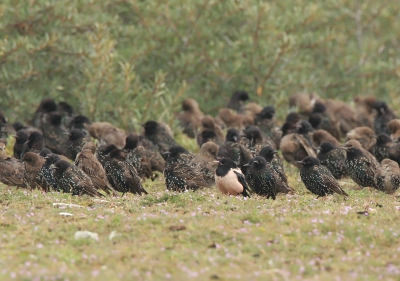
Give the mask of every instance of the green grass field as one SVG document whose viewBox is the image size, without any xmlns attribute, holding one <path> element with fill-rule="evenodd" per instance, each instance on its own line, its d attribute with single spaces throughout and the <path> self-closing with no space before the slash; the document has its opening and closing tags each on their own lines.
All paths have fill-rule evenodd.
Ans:
<svg viewBox="0 0 400 281">
<path fill-rule="evenodd" d="M 86 197 L 72 197 L 66 194 L 34 192 L 1 186 L 0 241 L 1 245 L 0 266 L 0 279 L 35 280 L 151 280 L 169 279 L 174 280 L 330 280 L 398 280 L 400 272 L 399 213 L 400 203 L 394 196 L 367 189 L 357 191 L 355 185 L 348 180 L 340 182 L 350 196 L 347 200 L 337 196 L 318 199 L 307 191 L 299 179 L 298 171 L 293 168 L 288 168 L 290 184 L 296 189 L 296 195 L 280 196 L 274 201 L 255 196 L 249 199 L 221 195 L 215 188 L 207 190 L 177 194 L 166 192 L 162 177 L 154 182 L 144 182 L 149 195 L 141 197 L 128 194 L 122 198 L 95 199 Z M 99 234 L 97 240 L 91 238 L 75 240 L 74 232 L 86 230 Z M 54 203 L 76 204 L 80 206 L 55 206 Z M 73 216 L 64 216 L 59 213 L 69 213 Z"/>
</svg>

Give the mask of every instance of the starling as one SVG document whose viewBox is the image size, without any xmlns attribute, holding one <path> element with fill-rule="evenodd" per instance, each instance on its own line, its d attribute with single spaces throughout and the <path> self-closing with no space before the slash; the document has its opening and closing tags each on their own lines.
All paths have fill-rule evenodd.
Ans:
<svg viewBox="0 0 400 281">
<path fill-rule="evenodd" d="M 306 158 L 301 161 L 298 161 L 298 163 L 303 165 L 300 171 L 300 175 L 303 182 L 306 188 L 314 194 L 318 196 L 317 198 L 331 194 L 336 193 L 345 196 L 349 195 L 342 189 L 337 181 L 328 169 L 321 164 L 317 158 L 311 156 L 307 156 Z"/>
<path fill-rule="evenodd" d="M 277 130 L 276 131 L 275 109 L 273 106 L 266 106 L 259 114 L 258 113 L 254 119 L 254 124 L 265 134 L 274 141 L 275 145 L 275 147 L 278 147 L 282 136 L 282 132 Z"/>
<path fill-rule="evenodd" d="M 69 132 L 68 136 L 68 140 L 66 141 L 65 148 L 65 156 L 74 161 L 75 161 L 76 157 L 79 152 L 81 152 L 82 148 L 86 143 L 85 136 L 83 132 L 81 130 L 77 129 L 73 129 Z"/>
<path fill-rule="evenodd" d="M 296 133 L 297 129 L 297 125 L 300 121 L 301 119 L 299 114 L 295 112 L 291 112 L 286 116 L 286 120 L 284 124 L 281 129 L 282 133 L 282 136 L 280 137 L 284 137 L 284 136 L 292 133 Z"/>
<path fill-rule="evenodd" d="M 203 129 L 197 137 L 197 142 L 200 148 L 201 147 L 206 143 L 209 142 L 213 142 L 219 145 L 221 145 L 221 143 L 214 130 L 208 129 Z"/>
<path fill-rule="evenodd" d="M 14 137 L 15 138 L 14 149 L 13 147 L 14 156 L 16 159 L 20 159 L 24 146 L 24 144 L 28 141 L 29 137 L 29 134 L 24 130 L 19 130 Z"/>
<path fill-rule="evenodd" d="M 228 128 L 238 128 L 236 129 L 241 130 L 244 128 L 249 125 L 253 125 L 254 121 L 250 116 L 239 114 L 234 113 L 231 109 L 225 108 L 223 108 L 219 110 L 219 117 L 224 123 Z"/>
<path fill-rule="evenodd" d="M 248 126 L 244 132 L 244 135 L 240 141 L 240 143 L 252 152 L 253 156 L 254 156 L 260 152 L 263 147 L 268 146 L 275 147 L 275 143 L 267 136 L 266 135 L 262 135 L 262 133 L 258 127 L 254 126 Z"/>
<path fill-rule="evenodd" d="M 67 130 L 62 123 L 62 115 L 57 112 L 51 112 L 46 115 L 46 122 L 43 122 L 41 128 L 43 133 L 44 141 L 45 146 L 57 154 L 63 154 L 65 144 L 68 138 L 67 135 L 68 134 Z"/>
<path fill-rule="evenodd" d="M 22 150 L 21 157 L 21 159 L 23 155 L 28 152 L 39 153 L 43 149 L 44 145 L 44 139 L 42 134 L 38 132 L 34 132 L 30 134 L 28 140 L 24 145 Z"/>
<path fill-rule="evenodd" d="M 57 185 L 57 187 L 65 193 L 72 193 L 72 195 L 83 195 L 85 194 L 91 196 L 104 196 L 95 189 L 89 176 L 86 175 L 82 170 L 75 166 L 64 160 L 58 160 L 55 164 L 51 166 L 53 170 L 53 175 Z"/>
<path fill-rule="evenodd" d="M 59 114 L 62 116 L 62 122 L 63 126 L 68 126 L 73 118 L 76 114 L 73 107 L 68 103 L 64 101 L 60 102 L 59 102 L 57 107 L 58 109 Z"/>
<path fill-rule="evenodd" d="M 359 126 L 363 126 L 371 128 L 373 128 L 374 116 L 375 118 L 376 112 L 374 113 L 373 107 L 376 101 L 375 97 L 370 96 L 366 97 L 359 96 L 355 96 L 353 99 L 355 103 L 356 117 L 356 119 L 359 124 Z"/>
<path fill-rule="evenodd" d="M 123 195 L 128 192 L 141 195 L 144 194 L 148 194 L 146 190 L 143 187 L 139 175 L 134 167 L 131 163 L 127 161 L 125 156 L 121 149 L 115 149 L 109 153 L 110 161 L 109 169 L 106 168 L 107 177 L 114 188 L 116 190 L 123 193 Z"/>
<path fill-rule="evenodd" d="M 38 174 L 40 176 L 44 178 L 50 188 L 54 190 L 60 192 L 62 191 L 57 185 L 56 181 L 53 175 L 53 170 L 51 166 L 58 162 L 61 159 L 59 155 L 51 153 L 50 153 L 45 156 L 44 155 L 45 161 L 40 170 Z"/>
<path fill-rule="evenodd" d="M 70 130 L 77 129 L 81 130 L 84 134 L 85 135 L 85 139 L 87 142 L 91 141 L 91 137 L 88 130 L 87 129 L 88 127 L 91 123 L 88 117 L 87 117 L 83 115 L 78 115 L 74 117 L 73 117 L 70 122 L 68 127 Z"/>
<path fill-rule="evenodd" d="M 107 194 L 111 194 L 115 195 L 117 194 L 110 184 L 107 179 L 106 173 L 102 165 L 95 156 L 96 148 L 93 142 L 88 142 L 82 147 L 82 151 L 77 154 L 75 161 L 75 165 L 88 175 L 91 180 L 93 185 L 96 190 L 104 190 Z"/>
<path fill-rule="evenodd" d="M 375 134 L 373 130 L 371 128 L 367 127 L 357 127 L 346 134 L 346 141 L 351 140 L 357 140 L 365 150 L 371 151 L 376 142 Z"/>
<path fill-rule="evenodd" d="M 0 140 L 2 140 L 5 144 L 7 141 L 7 139 L 9 135 L 14 135 L 16 131 L 15 130 L 13 126 L 7 122 L 7 120 L 4 115 L 2 111 L 0 111 Z"/>
<path fill-rule="evenodd" d="M 390 132 L 390 135 L 393 141 L 397 141 L 400 142 L 400 119 L 392 119 L 388 124 L 388 128 Z"/>
<path fill-rule="evenodd" d="M 340 100 L 327 99 L 323 101 L 327 109 L 327 112 L 332 116 L 334 116 L 339 124 L 340 130 L 340 135 L 343 136 L 348 132 L 353 129 L 359 126 L 357 119 L 356 112 L 352 107 Z"/>
<path fill-rule="evenodd" d="M 276 199 L 277 189 L 276 184 L 277 186 L 277 178 L 276 180 L 277 175 L 272 169 L 270 165 L 268 165 L 266 160 L 262 156 L 258 156 L 251 159 L 249 163 L 250 168 L 248 170 L 246 176 L 246 180 L 250 188 L 257 194 L 262 196 L 266 196 L 267 199 L 271 197 L 274 201 Z"/>
<path fill-rule="evenodd" d="M 207 183 L 204 180 L 203 176 L 198 167 L 193 167 L 188 164 L 181 162 L 167 162 L 166 168 L 164 169 L 163 174 L 165 179 L 165 183 L 168 190 L 183 192 L 187 190 L 196 190 L 204 187 L 208 187 Z"/>
<path fill-rule="evenodd" d="M 125 145 L 125 139 L 126 135 L 124 131 L 114 126 L 110 123 L 106 122 L 95 122 L 88 125 L 88 130 L 91 136 L 94 138 L 99 140 L 100 145 L 114 144 L 118 149 L 122 149 Z"/>
<path fill-rule="evenodd" d="M 386 103 L 382 101 L 376 101 L 373 106 L 373 109 L 376 110 L 377 114 L 374 119 L 374 130 L 376 135 L 378 135 L 384 133 L 389 135 L 390 133 L 389 129 L 388 128 L 388 124 L 391 120 L 396 119 L 396 118 L 395 114 L 391 111 Z"/>
<path fill-rule="evenodd" d="M 347 141 L 346 141 L 344 146 L 349 147 L 355 147 L 361 150 L 363 154 L 370 158 L 371 159 L 375 162 L 375 164 L 379 166 L 379 163 L 375 158 L 372 153 L 371 153 L 363 148 L 359 141 L 355 140 L 349 140 Z"/>
<path fill-rule="evenodd" d="M 195 154 L 192 153 L 187 150 L 181 146 L 178 145 L 174 145 L 167 151 L 162 154 L 165 155 L 167 164 L 170 163 L 177 163 L 177 162 L 181 163 L 188 164 L 195 158 Z"/>
<path fill-rule="evenodd" d="M 227 108 L 231 109 L 237 112 L 238 113 L 243 113 L 244 111 L 244 106 L 243 104 L 250 99 L 250 98 L 247 92 L 242 90 L 236 90 L 232 95 L 230 100 L 227 105 Z"/>
<path fill-rule="evenodd" d="M 397 141 L 393 143 L 393 144 L 389 149 L 388 154 L 388 158 L 398 163 L 400 163 L 400 142 Z"/>
<path fill-rule="evenodd" d="M 376 144 L 374 145 L 372 150 L 374 155 L 378 162 L 382 162 L 381 161 L 386 158 L 389 158 L 389 151 L 390 149 L 394 144 L 392 140 L 389 135 L 383 133 L 376 136 Z"/>
<path fill-rule="evenodd" d="M 341 148 L 335 146 L 332 142 L 328 141 L 324 141 L 318 149 L 319 151 L 317 157 L 321 164 L 327 168 L 337 180 L 347 176 L 347 171 L 345 166 L 346 154 Z"/>
<path fill-rule="evenodd" d="M 24 172 L 24 182 L 26 186 L 32 190 L 32 189 L 36 189 L 36 187 L 38 187 L 44 191 L 49 191 L 49 186 L 41 174 L 39 174 L 40 171 L 42 167 L 45 162 L 45 159 L 41 157 L 37 154 L 32 152 L 28 152 L 26 153 L 25 153 L 21 160 L 23 161 L 25 169 Z"/>
<path fill-rule="evenodd" d="M 201 120 L 202 128 L 198 134 L 196 138 L 197 142 L 200 148 L 205 142 L 206 142 L 211 140 L 218 144 L 223 142 L 224 137 L 222 129 L 216 124 L 214 119 L 211 116 L 207 115 L 208 116 L 204 116 Z M 203 139 L 203 131 L 207 131 L 206 135 L 207 139 Z M 215 133 L 211 133 L 210 130 L 214 132 Z"/>
<path fill-rule="evenodd" d="M 241 171 L 233 161 L 232 159 L 228 158 L 223 158 L 218 162 L 218 166 L 216 170 L 215 181 L 217 187 L 223 194 L 236 196 L 241 194 L 245 197 L 250 197 L 250 191 L 243 174 Z"/>
<path fill-rule="evenodd" d="M 248 163 L 252 156 L 250 150 L 238 142 L 240 136 L 238 131 L 234 128 L 230 128 L 227 132 L 225 142 L 221 145 L 219 149 L 218 156 L 223 157 L 228 157 L 232 159 L 235 163 L 235 164 L 241 168 L 243 173 L 246 173 L 243 170 L 243 166 Z"/>
<path fill-rule="evenodd" d="M 206 142 L 201 148 L 199 153 L 193 158 L 189 164 L 190 166 L 199 167 L 203 175 L 205 182 L 211 187 L 215 182 L 215 173 L 217 166 L 216 162 L 218 154 L 218 149 L 219 149 L 218 145 L 212 142 Z"/>
<path fill-rule="evenodd" d="M 6 146 L 4 143 L 0 143 L 0 181 L 8 186 L 25 187 L 24 180 L 24 166 L 22 162 L 14 158 L 8 157 L 6 153 Z"/>
<path fill-rule="evenodd" d="M 42 156 L 40 157 L 44 158 L 49 155 L 54 153 L 49 149 L 48 148 L 44 148 L 40 151 L 39 156 Z M 64 160 L 69 161 L 69 159 L 63 155 L 58 155 L 57 153 L 57 156 L 61 159 L 59 160 Z M 53 164 L 56 162 L 52 163 Z"/>
<path fill-rule="evenodd" d="M 260 156 L 264 158 L 269 166 L 271 166 L 271 168 L 276 174 L 275 178 L 276 180 L 276 184 L 277 192 L 284 193 L 286 194 L 294 191 L 294 189 L 290 187 L 289 188 L 287 177 L 285 172 L 283 163 L 281 159 L 277 154 L 277 151 L 272 148 L 273 147 L 267 146 L 263 148 L 262 148 L 258 156 Z"/>
<path fill-rule="evenodd" d="M 139 145 L 139 137 L 134 134 L 130 134 L 126 137 L 125 146 L 123 150 L 125 154 L 128 161 L 133 164 L 139 175 L 141 179 L 149 178 L 153 179 L 151 163 L 148 154 L 146 150 L 143 146 Z"/>
<path fill-rule="evenodd" d="M 257 115 L 258 114 L 263 110 L 263 107 L 258 104 L 255 102 L 250 102 L 245 105 L 245 115 L 249 116 L 254 119 Z"/>
<path fill-rule="evenodd" d="M 39 105 L 35 113 L 31 124 L 37 128 L 41 128 L 42 124 L 45 120 L 44 119 L 46 114 L 52 112 L 57 111 L 57 105 L 54 100 L 55 99 L 49 98 L 44 98 Z"/>
<path fill-rule="evenodd" d="M 191 138 L 195 138 L 199 129 L 201 125 L 201 120 L 204 116 L 204 115 L 199 108 L 199 106 L 196 100 L 189 98 L 185 99 L 182 103 L 182 112 L 177 117 L 182 128 L 183 128 L 183 132 Z"/>
<path fill-rule="evenodd" d="M 298 112 L 301 114 L 309 115 L 312 112 L 314 104 L 319 100 L 319 96 L 315 93 L 297 93 L 290 98 L 289 103 L 289 107 L 292 108 L 297 108 Z"/>
<path fill-rule="evenodd" d="M 341 144 L 337 139 L 328 132 L 324 130 L 315 130 L 312 135 L 313 142 L 315 146 L 320 146 L 323 142 L 328 141 L 332 143 L 336 146 L 340 146 Z"/>
<path fill-rule="evenodd" d="M 154 144 L 157 145 L 160 152 L 161 153 L 168 151 L 169 148 L 177 144 L 172 135 L 159 123 L 155 121 L 149 121 L 142 125 L 144 129 L 144 137 L 149 140 Z"/>
<path fill-rule="evenodd" d="M 346 144 L 343 148 L 346 152 L 345 166 L 349 176 L 350 176 L 355 183 L 362 187 L 375 187 L 374 177 L 377 172 L 379 168 L 379 164 L 373 156 L 369 156 L 360 149 L 353 145 Z"/>
<path fill-rule="evenodd" d="M 298 126 L 296 133 L 289 134 L 283 137 L 280 144 L 280 149 L 285 160 L 293 165 L 300 168 L 301 167 L 297 161 L 300 161 L 306 157 L 311 156 L 316 157 L 316 154 L 312 145 L 311 138 L 310 134 L 311 134 L 313 130 L 311 125 L 306 121 L 302 121 Z"/>
<path fill-rule="evenodd" d="M 322 129 L 322 130 L 326 131 L 331 134 L 331 135 L 337 139 L 339 139 L 341 131 L 340 130 L 340 125 L 339 123 L 333 115 L 328 112 L 326 106 L 321 101 L 317 101 L 314 105 L 313 110 L 309 117 L 309 122 L 313 127 L 316 130 Z"/>
<path fill-rule="evenodd" d="M 18 122 L 13 123 L 13 125 L 12 125 L 16 132 L 23 130 L 27 132 L 28 136 L 33 132 L 37 132 L 42 133 L 40 129 L 32 126 L 26 125 L 21 122 L 17 121 Z"/>
<path fill-rule="evenodd" d="M 162 155 L 158 149 L 158 147 L 150 141 L 145 138 L 141 136 L 138 136 L 139 140 L 138 145 L 142 146 L 145 150 L 145 154 L 146 156 L 150 161 L 152 171 L 157 171 L 162 172 L 165 168 L 166 163 L 165 160 Z"/>
<path fill-rule="evenodd" d="M 396 192 L 400 185 L 400 169 L 398 163 L 389 159 L 385 159 L 381 162 L 381 166 L 375 175 L 374 179 L 376 188 L 388 194 L 392 194 Z"/>
</svg>

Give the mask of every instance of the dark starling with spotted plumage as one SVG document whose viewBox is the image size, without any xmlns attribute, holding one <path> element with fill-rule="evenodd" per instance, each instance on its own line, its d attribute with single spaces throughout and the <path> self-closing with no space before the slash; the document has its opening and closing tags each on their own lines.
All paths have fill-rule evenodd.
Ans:
<svg viewBox="0 0 400 281">
<path fill-rule="evenodd" d="M 278 176 L 267 162 L 262 156 L 258 156 L 251 159 L 248 165 L 250 166 L 247 172 L 246 176 L 246 180 L 248 184 L 252 191 L 259 195 L 264 196 L 268 199 L 269 198 L 276 199 L 277 189 L 277 176 Z"/>
<path fill-rule="evenodd" d="M 69 132 L 68 136 L 68 140 L 66 142 L 65 152 L 65 156 L 74 161 L 75 161 L 76 157 L 79 152 L 81 152 L 82 148 L 87 142 L 85 139 L 85 135 L 84 134 L 81 130 L 77 129 L 73 129 Z"/>
<path fill-rule="evenodd" d="M 102 165 L 98 160 L 95 155 L 96 147 L 93 142 L 88 142 L 82 147 L 82 151 L 76 155 L 75 164 L 78 167 L 89 176 L 92 182 L 95 189 L 104 191 L 108 194 L 117 195 L 114 189 L 110 184 L 107 179 L 106 173 Z"/>
<path fill-rule="evenodd" d="M 14 158 L 8 157 L 6 150 L 6 146 L 4 143 L 0 143 L 0 181 L 8 186 L 26 187 L 24 183 L 24 166 L 22 162 Z"/>
<path fill-rule="evenodd" d="M 168 162 L 167 160 L 167 165 L 163 172 L 167 189 L 172 191 L 183 192 L 187 190 L 196 190 L 200 188 L 208 187 L 207 183 L 204 180 L 203 175 L 198 167 L 193 167 L 188 164 L 181 162 Z"/>
<path fill-rule="evenodd" d="M 268 137 L 264 135 L 263 137 L 262 133 L 258 127 L 254 126 L 248 126 L 244 132 L 244 136 L 241 138 L 240 143 L 248 149 L 250 150 L 253 156 L 257 155 L 261 150 L 263 147 L 268 146 L 275 147 L 275 145 L 273 141 Z"/>
<path fill-rule="evenodd" d="M 24 147 L 24 144 L 28 141 L 29 137 L 29 134 L 24 130 L 19 130 L 14 137 L 15 139 L 15 141 L 13 149 L 14 157 L 17 159 L 21 159 L 21 155 Z"/>
<path fill-rule="evenodd" d="M 352 145 L 346 145 L 342 147 L 346 151 L 346 155 L 345 166 L 348 174 L 355 183 L 362 187 L 375 187 L 374 177 L 377 172 L 379 168 L 379 164 L 373 156 L 369 156 L 360 149 Z"/>
<path fill-rule="evenodd" d="M 177 145 L 174 145 L 167 151 L 163 153 L 163 155 L 166 159 L 166 163 L 174 163 L 178 162 L 181 163 L 188 164 L 192 161 L 195 156 L 196 155 L 192 153 L 187 150 L 181 146 Z"/>
<path fill-rule="evenodd" d="M 250 99 L 250 98 L 247 92 L 243 90 L 236 90 L 232 95 L 226 107 L 235 111 L 238 113 L 244 113 L 244 103 Z"/>
<path fill-rule="evenodd" d="M 166 163 L 164 158 L 156 145 L 142 136 L 138 136 L 139 140 L 138 145 L 143 147 L 146 150 L 144 150 L 146 158 L 149 159 L 151 166 L 152 171 L 158 171 L 162 173 L 165 168 Z"/>
<path fill-rule="evenodd" d="M 53 175 L 53 170 L 51 166 L 58 162 L 61 159 L 59 155 L 51 153 L 50 153 L 45 156 L 44 155 L 45 161 L 40 170 L 39 173 L 45 180 L 51 189 L 58 192 L 62 191 L 57 185 L 56 181 Z"/>
<path fill-rule="evenodd" d="M 243 173 L 246 173 L 243 168 L 245 164 L 247 164 L 252 157 L 250 150 L 240 143 L 238 142 L 240 138 L 239 132 L 234 128 L 230 128 L 227 132 L 225 142 L 221 145 L 219 149 L 218 156 L 223 157 L 229 157 L 241 168 Z"/>
<path fill-rule="evenodd" d="M 32 132 L 29 136 L 28 140 L 24 145 L 22 150 L 21 157 L 21 159 L 23 155 L 28 152 L 39 153 L 43 149 L 44 145 L 44 139 L 42 134 L 38 132 Z"/>
<path fill-rule="evenodd" d="M 73 117 L 70 122 L 68 128 L 70 129 L 68 130 L 78 129 L 82 131 L 84 133 L 85 137 L 84 137 L 87 142 L 91 141 L 91 137 L 89 132 L 87 128 L 91 124 L 90 119 L 86 116 L 82 115 L 78 115 L 74 117 Z"/>
<path fill-rule="evenodd" d="M 396 192 L 399 188 L 400 184 L 400 172 L 399 163 L 389 159 L 385 159 L 381 162 L 381 166 L 378 170 L 374 177 L 375 185 L 377 189 L 384 192 L 388 194 L 392 194 Z"/>
<path fill-rule="evenodd" d="M 294 133 L 297 131 L 297 124 L 300 122 L 301 118 L 299 114 L 295 112 L 290 112 L 286 117 L 286 118 L 285 122 L 281 128 L 282 134 L 281 138 L 282 137 L 289 134 Z"/>
<path fill-rule="evenodd" d="M 250 197 L 250 190 L 245 179 L 245 177 L 241 170 L 237 166 L 233 160 L 229 158 L 223 158 L 218 161 L 218 166 L 216 170 L 215 181 L 216 186 L 223 194 L 236 196 L 241 194 L 245 197 Z"/>
<path fill-rule="evenodd" d="M 389 158 L 389 151 L 390 149 L 394 144 L 392 140 L 389 135 L 383 133 L 376 136 L 376 143 L 373 147 L 372 150 L 373 154 L 379 163 L 380 162 L 385 158 Z"/>
<path fill-rule="evenodd" d="M 51 166 L 53 170 L 53 175 L 57 185 L 57 187 L 65 193 L 72 193 L 72 195 L 77 195 L 100 196 L 104 196 L 95 189 L 89 176 L 88 176 L 80 169 L 67 161 L 63 160 L 58 160 L 55 164 Z"/>
<path fill-rule="evenodd" d="M 45 159 L 41 157 L 37 154 L 33 152 L 28 152 L 24 154 L 21 160 L 23 161 L 25 169 L 24 172 L 24 182 L 27 187 L 32 190 L 37 188 L 37 187 L 46 192 L 50 190 L 50 186 L 47 183 L 43 176 L 39 173 L 42 167 L 45 162 Z"/>
<path fill-rule="evenodd" d="M 149 121 L 142 125 L 144 129 L 144 137 L 151 141 L 153 144 L 157 145 L 160 152 L 161 153 L 168 151 L 169 148 L 177 144 L 175 140 L 171 134 L 161 126 L 158 122 L 154 121 Z"/>
<path fill-rule="evenodd" d="M 114 149 L 109 153 L 110 161 L 109 168 L 105 170 L 108 178 L 115 190 L 123 193 L 123 195 L 128 192 L 141 195 L 144 194 L 148 194 L 146 190 L 143 187 L 138 173 L 135 168 L 126 158 L 122 150 L 118 149 Z"/>
<path fill-rule="evenodd" d="M 297 162 L 303 166 L 300 170 L 300 175 L 303 182 L 306 188 L 314 194 L 318 196 L 317 198 L 331 194 L 336 193 L 345 196 L 349 195 L 342 189 L 337 181 L 331 173 L 325 166 L 321 165 L 318 159 L 312 156 L 308 156 L 301 161 Z"/>
<path fill-rule="evenodd" d="M 195 167 L 199 167 L 205 181 L 211 187 L 215 182 L 215 172 L 218 164 L 214 162 L 217 160 L 218 153 L 218 149 L 219 149 L 218 145 L 213 142 L 207 142 L 201 147 L 200 151 L 191 161 L 188 165 Z"/>
<path fill-rule="evenodd" d="M 376 135 L 378 135 L 384 133 L 389 135 L 390 133 L 389 129 L 388 128 L 388 124 L 391 120 L 396 119 L 396 117 L 392 110 L 391 110 L 385 102 L 381 101 L 376 101 L 373 105 L 373 109 L 376 110 L 377 114 L 375 117 L 374 122 L 374 130 Z"/>
<path fill-rule="evenodd" d="M 322 143 L 318 149 L 319 151 L 317 157 L 322 165 L 326 167 L 332 174 L 336 179 L 340 179 L 347 176 L 347 171 L 345 166 L 346 154 L 341 148 L 337 147 L 331 142 L 327 141 Z"/>
<path fill-rule="evenodd" d="M 141 179 L 149 178 L 154 179 L 153 177 L 151 163 L 146 150 L 143 146 L 139 145 L 139 137 L 135 134 L 130 134 L 126 137 L 125 146 L 123 152 L 125 153 L 127 161 L 133 164 L 139 175 Z"/>
</svg>

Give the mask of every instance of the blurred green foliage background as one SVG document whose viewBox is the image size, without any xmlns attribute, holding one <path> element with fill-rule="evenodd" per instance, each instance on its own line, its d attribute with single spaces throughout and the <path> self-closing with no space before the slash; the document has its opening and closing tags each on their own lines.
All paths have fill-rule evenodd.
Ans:
<svg viewBox="0 0 400 281">
<path fill-rule="evenodd" d="M 399 2 L 388 0 L 377 1 L 338 0 L 318 1 L 296 0 L 265 1 L 205 0 L 184 1 L 180 0 L 156 1 L 130 0 L 2 0 L 0 6 L 0 107 L 11 121 L 30 119 L 42 97 L 52 96 L 59 101 L 67 101 L 94 120 L 106 120 L 128 129 L 138 122 L 150 119 L 162 120 L 172 124 L 174 120 L 173 112 L 179 110 L 182 99 L 186 97 L 196 97 L 203 112 L 216 115 L 216 109 L 225 106 L 231 94 L 238 89 L 248 90 L 252 98 L 264 105 L 273 104 L 286 112 L 288 96 L 300 91 L 315 91 L 322 97 L 340 98 L 350 101 L 355 94 L 374 95 L 387 101 L 399 102 L 400 50 Z"/>
</svg>

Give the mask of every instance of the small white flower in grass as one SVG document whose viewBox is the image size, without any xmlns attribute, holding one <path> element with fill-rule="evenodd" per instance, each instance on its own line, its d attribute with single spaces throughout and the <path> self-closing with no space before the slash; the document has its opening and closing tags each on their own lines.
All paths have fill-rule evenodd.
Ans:
<svg viewBox="0 0 400 281">
<path fill-rule="evenodd" d="M 76 233 L 75 231 L 74 238 L 76 240 L 85 239 L 90 238 L 97 241 L 99 240 L 98 234 L 93 232 L 87 231 L 77 231 Z"/>
<path fill-rule="evenodd" d="M 82 208 L 84 207 L 76 204 L 59 203 L 53 203 L 53 207 L 57 207 L 62 208 L 68 207 L 72 208 L 73 207 L 78 208 Z"/>
<path fill-rule="evenodd" d="M 111 241 L 116 237 L 121 236 L 121 234 L 118 234 L 115 230 L 111 232 L 109 236 L 109 240 Z"/>
<path fill-rule="evenodd" d="M 73 214 L 65 212 L 60 212 L 59 215 L 61 216 L 68 217 L 73 216 Z"/>
</svg>

